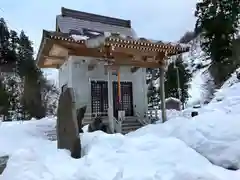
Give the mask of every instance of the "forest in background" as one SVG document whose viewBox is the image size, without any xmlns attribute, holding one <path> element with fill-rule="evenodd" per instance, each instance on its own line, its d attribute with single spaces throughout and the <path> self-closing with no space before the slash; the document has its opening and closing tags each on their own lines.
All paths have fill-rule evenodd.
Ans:
<svg viewBox="0 0 240 180">
<path fill-rule="evenodd" d="M 27 35 L 22 31 L 18 33 L 14 30 L 10 29 L 7 24 L 2 17 L 0 20 L 0 89 L 0 113 L 5 121 L 10 121 L 14 119 L 29 119 L 34 118 L 39 119 L 48 115 L 55 115 L 57 103 L 58 89 L 45 78 L 42 71 L 37 67 L 34 58 L 34 52 L 33 48 L 32 43 Z"/>
</svg>

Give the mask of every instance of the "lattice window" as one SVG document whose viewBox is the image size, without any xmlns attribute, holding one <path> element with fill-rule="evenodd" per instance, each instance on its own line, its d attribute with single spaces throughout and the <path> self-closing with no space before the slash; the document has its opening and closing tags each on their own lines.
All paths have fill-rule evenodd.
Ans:
<svg viewBox="0 0 240 180">
<path fill-rule="evenodd" d="M 103 81 L 92 81 L 91 84 L 91 88 L 92 106 L 92 113 L 96 115 L 107 116 L 108 112 L 108 89 L 107 82 Z"/>
</svg>

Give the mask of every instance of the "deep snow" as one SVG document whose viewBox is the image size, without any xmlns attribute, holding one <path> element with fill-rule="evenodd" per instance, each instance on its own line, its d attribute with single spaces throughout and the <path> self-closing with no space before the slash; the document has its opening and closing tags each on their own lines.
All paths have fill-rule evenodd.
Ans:
<svg viewBox="0 0 240 180">
<path fill-rule="evenodd" d="M 240 102 L 240 84 L 232 77 L 235 83 L 225 84 L 221 90 L 217 92 L 215 97 L 212 102 L 198 110 L 200 115 L 190 119 L 187 115 L 191 109 L 187 109 L 181 112 L 169 116 L 169 121 L 163 124 L 161 123 L 146 126 L 134 132 L 128 134 L 124 136 L 120 134 L 109 135 L 102 132 L 86 133 L 81 134 L 84 157 L 78 160 L 70 158 L 69 152 L 65 150 L 57 150 L 56 141 L 49 141 L 46 133 L 53 130 L 56 122 L 54 118 L 45 118 L 41 120 L 2 123 L 0 127 L 0 156 L 6 155 L 10 155 L 7 167 L 0 177 L 0 179 L 7 180 L 23 179 L 30 180 L 77 180 L 81 179 L 88 180 L 119 180 L 117 179 L 132 180 L 195 180 L 199 179 L 206 180 L 240 180 L 240 171 L 233 171 L 222 168 L 240 168 Z"/>
</svg>

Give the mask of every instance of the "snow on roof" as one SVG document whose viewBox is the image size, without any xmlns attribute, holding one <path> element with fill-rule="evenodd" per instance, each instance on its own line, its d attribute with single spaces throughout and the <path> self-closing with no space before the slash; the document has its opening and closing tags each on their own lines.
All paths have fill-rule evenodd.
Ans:
<svg viewBox="0 0 240 180">
<path fill-rule="evenodd" d="M 171 101 L 175 101 L 180 103 L 182 102 L 178 99 L 173 97 L 170 97 L 166 99 L 165 102 Z"/>
<path fill-rule="evenodd" d="M 78 35 L 74 35 L 74 34 L 70 36 L 76 41 L 81 40 L 86 40 L 90 38 L 88 36 Z"/>
</svg>

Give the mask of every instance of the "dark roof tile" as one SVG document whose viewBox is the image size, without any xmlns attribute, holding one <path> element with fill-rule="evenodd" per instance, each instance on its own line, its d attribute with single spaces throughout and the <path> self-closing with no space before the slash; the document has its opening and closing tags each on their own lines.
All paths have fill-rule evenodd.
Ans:
<svg viewBox="0 0 240 180">
<path fill-rule="evenodd" d="M 110 25 L 119 26 L 127 28 L 131 28 L 131 22 L 130 20 L 126 20 L 110 17 L 95 14 L 79 11 L 73 10 L 62 7 L 61 11 L 62 15 L 63 16 L 70 17 L 82 20 L 94 22 L 97 22 Z"/>
<path fill-rule="evenodd" d="M 64 33 L 68 33 L 73 30 L 79 31 L 82 32 L 84 28 L 92 31 L 103 32 L 118 33 L 127 36 L 136 37 L 136 35 L 133 29 L 131 28 L 126 28 L 121 26 L 117 26 L 106 24 L 105 24 L 98 22 L 93 22 L 80 19 L 76 19 L 71 17 L 66 17 L 59 15 L 58 14 L 56 21 L 57 19 L 57 25 L 60 30 L 60 32 Z"/>
</svg>

